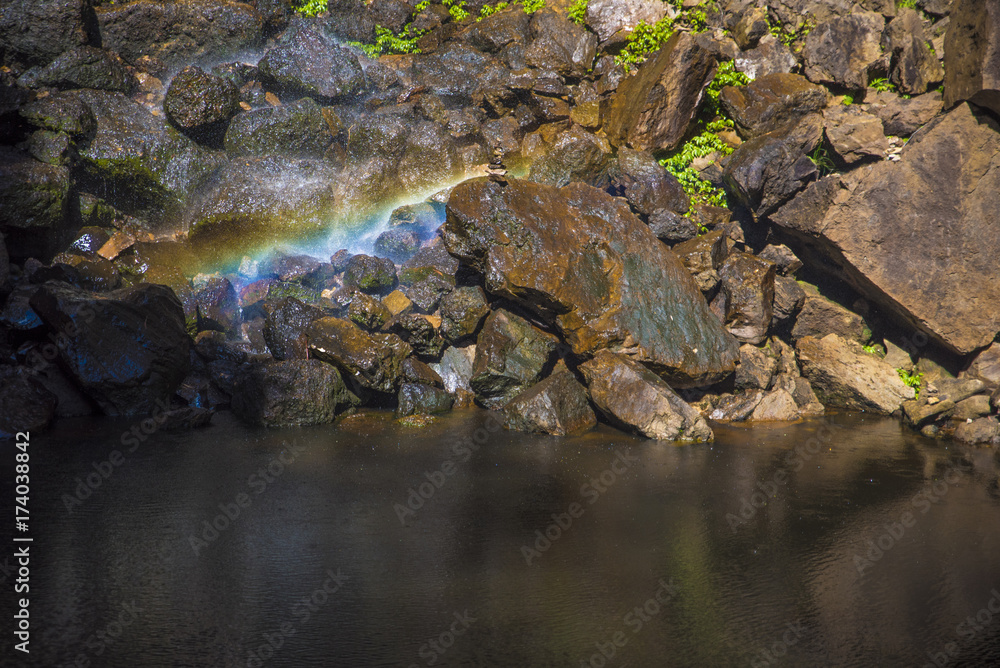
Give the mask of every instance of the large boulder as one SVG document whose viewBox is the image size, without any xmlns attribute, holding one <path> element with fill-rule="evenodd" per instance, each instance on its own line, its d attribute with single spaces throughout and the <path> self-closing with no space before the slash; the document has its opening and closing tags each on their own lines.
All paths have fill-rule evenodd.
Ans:
<svg viewBox="0 0 1000 668">
<path fill-rule="evenodd" d="M 912 95 L 924 94 L 931 87 L 941 83 L 944 77 L 944 71 L 936 55 L 931 48 L 924 32 L 921 15 L 914 8 L 902 8 L 886 29 L 884 39 L 885 45 L 892 57 L 892 69 L 890 75 L 890 81 L 895 84 L 902 93 Z"/>
<path fill-rule="evenodd" d="M 320 108 L 312 98 L 304 98 L 295 102 L 272 108 L 262 108 L 240 114 L 230 123 L 225 135 L 225 146 L 228 156 L 262 156 L 279 153 L 287 156 L 311 158 L 321 158 L 333 140 L 333 136 Z"/>
<path fill-rule="evenodd" d="M 513 431 L 534 432 L 556 435 L 565 435 L 588 430 L 596 425 L 596 417 L 590 405 L 587 391 L 568 370 L 556 372 L 513 398 L 503 409 L 505 427 Z"/>
<path fill-rule="evenodd" d="M 476 21 L 462 31 L 456 38 L 466 42 L 475 48 L 486 53 L 496 53 L 512 43 L 525 44 L 529 38 L 530 15 L 513 7 L 505 11 L 501 11 Z"/>
<path fill-rule="evenodd" d="M 628 145 L 635 149 L 655 151 L 675 149 L 683 140 L 689 126 L 695 117 L 705 90 L 717 71 L 716 61 L 710 52 L 698 45 L 694 38 L 684 32 L 675 32 L 656 54 L 640 66 L 637 73 L 623 81 L 611 99 L 604 128 L 610 141 L 616 145 Z"/>
<path fill-rule="evenodd" d="M 482 404 L 488 408 L 499 409 L 514 397 L 541 379 L 558 344 L 556 337 L 534 326 L 523 318 L 499 308 L 486 319 L 477 342 L 470 386 Z"/>
<path fill-rule="evenodd" d="M 398 418 L 413 415 L 425 415 L 443 413 L 451 410 L 455 402 L 455 397 L 446 391 L 423 383 L 414 383 L 404 382 L 399 389 L 397 408 L 395 413 Z"/>
<path fill-rule="evenodd" d="M 96 36 L 90 24 L 93 11 L 90 0 L 14 0 L 0 4 L 0 42 L 4 59 L 18 61 L 28 65 L 44 66 L 69 49 L 89 43 Z"/>
<path fill-rule="evenodd" d="M 293 297 L 284 297 L 274 301 L 269 300 L 264 302 L 265 319 L 263 335 L 269 350 L 276 360 L 282 360 L 306 357 L 308 348 L 305 333 L 311 323 L 325 316 L 324 312 L 317 308 L 306 304 Z"/>
<path fill-rule="evenodd" d="M 21 261 L 31 256 L 47 259 L 71 240 L 66 236 L 71 233 L 66 224 L 70 198 L 70 173 L 67 167 L 42 163 L 15 148 L 0 147 L 0 229 L 7 237 L 6 243 L 11 255 Z"/>
<path fill-rule="evenodd" d="M 881 162 L 856 172 L 856 179 L 824 179 L 811 186 L 771 219 L 809 255 L 813 266 L 826 267 L 908 327 L 922 330 L 945 347 L 963 355 L 990 344 L 1000 329 L 1000 281 L 996 259 L 1000 252 L 1000 238 L 995 233 L 995 212 L 1000 206 L 1000 125 L 989 116 L 977 114 L 965 103 L 916 133 L 903 150 L 899 163 Z"/>
<path fill-rule="evenodd" d="M 335 365 L 349 378 L 363 388 L 382 393 L 395 392 L 400 383 L 402 361 L 411 354 L 411 347 L 393 334 L 368 334 L 349 321 L 332 317 L 325 317 L 312 322 L 306 331 L 311 356 Z"/>
<path fill-rule="evenodd" d="M 949 108 L 962 101 L 967 100 L 1000 114 L 1000 0 L 954 0 L 945 39 L 944 68 L 944 105 Z"/>
<path fill-rule="evenodd" d="M 803 53 L 806 77 L 815 83 L 832 84 L 856 90 L 864 90 L 869 82 L 870 68 L 883 59 L 881 41 L 885 20 L 881 14 L 861 11 L 820 23 L 806 37 Z"/>
<path fill-rule="evenodd" d="M 605 139 L 588 132 L 577 125 L 559 134 L 543 156 L 532 163 L 529 176 L 529 180 L 548 185 L 563 186 L 572 181 L 578 181 L 600 188 L 606 188 L 609 184 L 609 168 L 612 156 L 611 147 Z"/>
<path fill-rule="evenodd" d="M 692 278 L 678 260 L 629 209 L 627 203 L 589 186 L 573 184 L 561 189 L 511 179 L 504 185 L 485 179 L 474 179 L 458 185 L 450 195 L 443 235 L 449 251 L 484 275 L 488 292 L 515 301 L 555 326 L 576 355 L 590 355 L 604 348 L 625 352 L 678 385 L 697 385 L 714 383 L 733 371 L 738 354 L 736 342 L 712 315 Z"/>
<path fill-rule="evenodd" d="M 331 100 L 349 98 L 363 90 L 366 84 L 365 75 L 355 52 L 341 46 L 313 25 L 299 22 L 288 31 L 282 43 L 268 51 L 257 65 L 264 81 L 276 87 L 285 95 L 294 98 L 308 96 L 320 100 Z"/>
<path fill-rule="evenodd" d="M 711 306 L 722 319 L 730 333 L 743 343 L 760 344 L 766 339 L 772 318 L 776 269 L 774 264 L 748 253 L 732 252 L 718 269 L 720 284 L 719 294 Z"/>
<path fill-rule="evenodd" d="M 641 21 L 651 26 L 666 17 L 667 5 L 659 0 L 592 0 L 586 4 L 585 21 L 586 25 L 596 33 L 601 43 L 606 42 L 617 34 L 631 32 Z"/>
<path fill-rule="evenodd" d="M 711 441 L 715 436 L 702 416 L 673 392 L 663 380 L 642 365 L 622 355 L 606 351 L 602 351 L 580 367 L 586 379 L 592 400 L 602 414 L 613 424 L 654 439 L 698 442 Z"/>
<path fill-rule="evenodd" d="M 142 56 L 149 56 L 162 62 L 167 69 L 179 68 L 192 63 L 206 64 L 223 60 L 237 52 L 257 46 L 263 39 L 264 21 L 260 13 L 249 4 L 227 0 L 180 0 L 165 3 L 152 0 L 137 0 L 132 2 L 102 4 L 96 11 L 103 46 L 120 54 L 126 61 L 134 62 Z"/>
<path fill-rule="evenodd" d="M 899 409 L 903 402 L 914 398 L 914 389 L 905 385 L 894 368 L 875 356 L 865 353 L 859 344 L 845 340 L 835 334 L 829 334 L 821 339 L 809 336 L 802 338 L 796 344 L 803 375 L 809 380 L 814 390 L 823 404 L 843 408 L 889 414 Z"/>
<path fill-rule="evenodd" d="M 235 83 L 228 79 L 210 74 L 195 66 L 188 66 L 179 72 L 172 80 L 164 98 L 164 110 L 169 121 L 182 132 L 196 139 L 219 145 L 229 121 L 239 110 L 239 91 Z"/>
<path fill-rule="evenodd" d="M 734 121 L 744 137 L 751 138 L 779 129 L 811 113 L 822 111 L 828 103 L 829 95 L 827 90 L 796 74 L 770 74 L 756 79 L 745 86 L 728 86 L 722 89 L 718 99 L 725 110 Z"/>
<path fill-rule="evenodd" d="M 350 393 L 337 369 L 319 360 L 290 360 L 281 362 L 253 365 L 240 373 L 234 385 L 232 408 L 235 414 L 250 424 L 271 427 L 305 426 L 332 422 L 338 414 L 357 405 L 357 399 Z"/>
<path fill-rule="evenodd" d="M 31 305 L 51 331 L 59 334 L 61 359 L 80 387 L 109 415 L 135 416 L 151 413 L 171 396 L 185 376 L 189 365 L 190 340 L 185 329 L 183 307 L 171 289 L 161 285 L 144 284 L 107 293 L 89 293 L 63 283 L 51 282 L 41 287 L 31 298 Z"/>
<path fill-rule="evenodd" d="M 553 10 L 546 9 L 533 13 L 530 22 L 530 31 L 531 41 L 524 54 L 525 61 L 531 66 L 540 69 L 554 71 L 562 76 L 583 77 L 593 65 L 597 47 L 597 36 L 571 21 L 564 15 Z"/>
<path fill-rule="evenodd" d="M 66 51 L 43 68 L 29 70 L 18 80 L 21 85 L 34 88 L 45 87 L 65 89 L 90 88 L 125 93 L 131 93 L 137 85 L 136 79 L 127 69 L 125 64 L 118 55 L 109 51 L 91 46 L 83 45 Z"/>
</svg>

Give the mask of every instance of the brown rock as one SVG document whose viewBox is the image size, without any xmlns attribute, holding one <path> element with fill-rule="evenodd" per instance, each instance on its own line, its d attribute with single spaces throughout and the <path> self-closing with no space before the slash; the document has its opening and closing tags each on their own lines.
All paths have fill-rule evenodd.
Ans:
<svg viewBox="0 0 1000 668">
<path fill-rule="evenodd" d="M 722 315 L 726 327 L 731 334 L 744 343 L 760 344 L 765 340 L 773 315 L 775 265 L 752 255 L 740 252 L 732 252 L 718 270 L 720 281 L 720 293 L 713 302 L 713 310 Z"/>
<path fill-rule="evenodd" d="M 799 407 L 792 395 L 780 388 L 764 396 L 754 410 L 749 419 L 753 421 L 792 421 L 801 418 Z"/>
<path fill-rule="evenodd" d="M 828 334 L 836 334 L 842 338 L 864 344 L 869 340 L 871 334 L 862 317 L 820 294 L 816 287 L 800 281 L 798 285 L 804 290 L 805 298 L 791 333 L 793 341 L 809 335 L 820 339 Z"/>
<path fill-rule="evenodd" d="M 482 404 L 491 409 L 500 409 L 514 397 L 541 379 L 558 342 L 556 337 L 535 327 L 522 318 L 501 308 L 491 313 L 484 324 L 477 343 L 470 386 Z"/>
<path fill-rule="evenodd" d="M 955 0 L 949 19 L 949 24 L 945 39 L 944 66 L 945 70 L 944 87 L 944 106 L 950 108 L 965 99 L 1000 114 L 1000 0 Z"/>
<path fill-rule="evenodd" d="M 885 22 L 881 15 L 873 12 L 858 12 L 818 24 L 806 37 L 803 53 L 805 61 L 805 74 L 813 83 L 834 84 L 856 90 L 866 89 L 869 79 L 869 69 L 883 58 L 880 42 Z"/>
<path fill-rule="evenodd" d="M 825 134 L 836 153 L 846 164 L 850 165 L 866 158 L 882 158 L 888 148 L 888 143 L 883 132 L 883 124 L 879 118 L 862 111 L 855 105 L 848 106 L 836 105 L 824 111 Z"/>
<path fill-rule="evenodd" d="M 829 95 L 826 89 L 810 82 L 802 76 L 795 74 L 770 74 L 757 79 L 745 86 L 726 86 L 720 93 L 719 100 L 728 114 L 733 118 L 744 137 L 751 138 L 776 130 L 811 113 L 822 111 L 828 103 Z"/>
<path fill-rule="evenodd" d="M 505 419 L 504 426 L 512 431 L 535 432 L 557 435 L 565 435 L 588 430 L 596 426 L 596 417 L 589 403 L 587 391 L 569 371 L 559 371 L 529 388 L 512 399 L 503 409 Z"/>
<path fill-rule="evenodd" d="M 310 355 L 334 365 L 343 371 L 346 378 L 355 380 L 361 387 L 384 393 L 394 392 L 399 384 L 401 373 L 401 363 L 411 352 L 410 346 L 392 334 L 368 334 L 349 321 L 331 317 L 314 320 L 307 329 Z"/>
<path fill-rule="evenodd" d="M 939 84 L 944 79 L 944 72 L 936 55 L 932 53 L 925 35 L 920 14 L 914 8 L 902 8 L 886 28 L 884 39 L 886 50 L 892 54 L 892 68 L 889 80 L 896 85 L 902 93 L 913 95 L 925 93 L 932 86 Z"/>
</svg>

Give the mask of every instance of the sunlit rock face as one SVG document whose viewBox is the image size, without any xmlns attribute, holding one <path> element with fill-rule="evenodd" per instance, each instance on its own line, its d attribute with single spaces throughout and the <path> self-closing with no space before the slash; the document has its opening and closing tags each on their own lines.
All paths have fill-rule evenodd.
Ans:
<svg viewBox="0 0 1000 668">
<path fill-rule="evenodd" d="M 450 197 L 443 234 L 448 251 L 484 275 L 487 291 L 532 310 L 558 330 L 575 354 L 589 356 L 604 348 L 618 351 L 644 363 L 677 386 L 710 384 L 732 373 L 738 354 L 737 342 L 711 313 L 691 276 L 675 256 L 628 208 L 626 203 L 592 187 L 574 183 L 562 189 L 512 179 L 504 185 L 487 179 L 473 179 L 457 186 Z"/>
</svg>

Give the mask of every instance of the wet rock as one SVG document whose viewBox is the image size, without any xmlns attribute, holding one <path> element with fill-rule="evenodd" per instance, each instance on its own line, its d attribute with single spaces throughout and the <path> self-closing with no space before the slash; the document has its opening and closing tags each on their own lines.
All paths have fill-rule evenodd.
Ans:
<svg viewBox="0 0 1000 668">
<path fill-rule="evenodd" d="M 439 124 L 428 122 L 416 122 L 408 127 L 397 170 L 400 187 L 407 193 L 431 187 L 439 187 L 441 183 L 457 177 L 463 172 L 463 164 L 456 145 L 446 128 Z"/>
<path fill-rule="evenodd" d="M 716 421 L 735 422 L 741 422 L 749 419 L 757 407 L 763 400 L 766 395 L 765 391 L 756 390 L 734 395 L 723 395 L 709 411 L 709 418 Z"/>
<path fill-rule="evenodd" d="M 685 214 L 690 209 L 690 199 L 676 178 L 668 172 L 648 153 L 621 147 L 617 155 L 617 169 L 613 170 L 613 181 L 615 186 L 623 189 L 625 197 L 635 211 L 652 219 L 657 212 L 664 210 L 677 214 Z"/>
<path fill-rule="evenodd" d="M 881 15 L 873 12 L 857 12 L 850 15 L 822 22 L 806 36 L 803 53 L 806 75 L 812 82 L 837 85 L 861 91 L 867 87 L 871 68 L 883 58 L 880 42 L 885 22 Z"/>
<path fill-rule="evenodd" d="M 93 46 L 81 45 L 68 50 L 43 68 L 30 70 L 20 77 L 18 83 L 23 86 L 34 88 L 45 87 L 63 89 L 89 88 L 126 93 L 131 93 L 136 87 L 137 83 L 134 77 L 127 69 L 125 64 L 117 54 Z"/>
<path fill-rule="evenodd" d="M 375 331 L 383 327 L 392 317 L 390 310 L 380 301 L 358 290 L 351 288 L 345 288 L 352 291 L 348 313 L 349 319 L 359 326 L 370 331 Z"/>
<path fill-rule="evenodd" d="M 591 398 L 598 409 L 609 421 L 623 428 L 653 439 L 698 442 L 711 441 L 715 437 L 708 425 L 698 412 L 678 397 L 662 379 L 642 365 L 622 355 L 602 350 L 580 367 L 586 379 Z"/>
<path fill-rule="evenodd" d="M 720 293 L 713 302 L 713 310 L 722 315 L 726 327 L 731 334 L 743 343 L 760 344 L 765 340 L 773 315 L 774 284 L 776 271 L 774 264 L 746 253 L 732 252 L 718 270 L 720 281 Z"/>
<path fill-rule="evenodd" d="M 507 11 L 501 11 L 476 22 L 465 29 L 455 38 L 466 42 L 478 50 L 487 53 L 497 53 L 510 44 L 515 43 L 526 44 L 529 37 L 529 27 L 530 17 L 524 12 L 513 8 Z"/>
<path fill-rule="evenodd" d="M 698 235 L 698 226 L 689 218 L 666 209 L 659 209 L 649 216 L 648 223 L 651 232 L 659 239 L 668 244 L 675 244 L 693 239 Z"/>
<path fill-rule="evenodd" d="M 489 409 L 500 409 L 514 397 L 540 380 L 558 343 L 558 338 L 537 328 L 519 316 L 499 308 L 490 314 L 483 326 L 478 338 L 470 385 L 480 402 Z"/>
<path fill-rule="evenodd" d="M 855 105 L 848 106 L 838 105 L 824 111 L 824 120 L 826 136 L 838 157 L 849 165 L 871 158 L 880 159 L 884 157 L 889 146 L 884 134 L 881 119 L 862 111 Z"/>
<path fill-rule="evenodd" d="M 386 293 L 392 290 L 397 283 L 397 279 L 395 267 L 391 260 L 362 254 L 354 256 L 348 261 L 343 280 L 345 285 L 355 287 L 369 294 Z"/>
<path fill-rule="evenodd" d="M 13 439 L 19 432 L 44 431 L 50 424 L 56 414 L 57 398 L 48 391 L 32 371 L 24 367 L 0 366 L 0 439 Z"/>
<path fill-rule="evenodd" d="M 229 125 L 225 135 L 225 147 L 229 156 L 262 156 L 277 153 L 294 157 L 321 158 L 334 139 L 319 106 L 310 98 L 305 98 L 277 107 L 252 110 L 238 115 Z"/>
<path fill-rule="evenodd" d="M 720 268 L 728 254 L 728 248 L 724 234 L 721 230 L 716 230 L 676 245 L 673 249 L 674 253 L 685 267 L 694 275 Z"/>
<path fill-rule="evenodd" d="M 188 66 L 181 70 L 172 80 L 167 90 L 163 105 L 168 120 L 182 132 L 196 140 L 219 146 L 230 119 L 239 111 L 239 91 L 234 83 L 228 79 L 210 74 L 195 66 Z"/>
<path fill-rule="evenodd" d="M 737 125 L 743 137 L 752 138 L 777 130 L 813 113 L 822 111 L 828 103 L 829 95 L 827 90 L 796 74 L 770 74 L 754 80 L 745 86 L 728 86 L 722 89 L 718 100 Z"/>
<path fill-rule="evenodd" d="M 413 62 L 413 73 L 416 80 L 425 87 L 427 93 L 432 93 L 438 96 L 447 104 L 457 106 L 466 106 L 480 103 L 485 95 L 483 91 L 489 89 L 496 90 L 503 86 L 509 76 L 508 70 L 492 57 L 472 48 L 466 44 L 456 42 L 447 44 L 442 48 Z"/>
<path fill-rule="evenodd" d="M 426 357 L 435 358 L 439 357 L 446 344 L 444 340 L 440 335 L 436 323 L 440 322 L 438 317 L 416 314 L 398 316 L 386 325 L 386 330 L 398 336 L 408 343 L 416 354 Z"/>
<path fill-rule="evenodd" d="M 198 326 L 199 330 L 214 330 L 222 332 L 234 332 L 240 320 L 239 300 L 235 289 L 229 280 L 223 277 L 212 277 L 207 282 L 196 294 Z"/>
<path fill-rule="evenodd" d="M 377 24 L 383 26 L 397 34 L 409 20 L 413 12 L 412 7 L 397 0 L 377 0 L 369 3 L 362 0 L 332 0 L 326 4 L 327 14 L 317 19 L 325 30 L 346 40 L 372 43 L 376 37 L 375 28 Z"/>
<path fill-rule="evenodd" d="M 402 271 L 399 278 L 401 290 L 412 302 L 418 311 L 427 314 L 436 311 L 443 297 L 455 289 L 455 278 L 431 266 L 406 268 Z"/>
<path fill-rule="evenodd" d="M 806 301 L 806 293 L 794 279 L 784 276 L 776 276 L 775 281 L 773 307 L 773 313 L 771 327 L 774 330 L 788 331 L 795 321 Z"/>
<path fill-rule="evenodd" d="M 365 75 L 356 55 L 349 49 L 340 47 L 338 43 L 310 24 L 302 22 L 294 25 L 285 36 L 283 43 L 269 50 L 257 65 L 264 83 L 277 87 L 283 95 L 295 98 L 306 96 L 322 101 L 350 98 L 363 90 L 366 84 Z"/>
<path fill-rule="evenodd" d="M 178 68 L 194 63 L 218 62 L 238 51 L 254 47 L 262 41 L 264 24 L 262 15 L 248 4 L 223 0 L 186 0 L 164 3 L 146 0 L 118 4 L 103 4 L 95 9 L 103 46 L 120 54 L 126 61 L 133 62 L 143 56 L 149 56 L 160 61 L 169 69 Z"/>
<path fill-rule="evenodd" d="M 775 130 L 753 138 L 739 146 L 730 157 L 723 173 L 724 182 L 730 202 L 737 203 L 761 215 L 769 215 L 810 182 L 817 173 L 817 168 L 808 156 L 821 142 L 823 129 L 821 115 L 813 114 L 803 118 L 792 127 Z"/>
<path fill-rule="evenodd" d="M 955 431 L 954 438 L 962 442 L 970 444 L 995 444 L 1000 443 L 1000 423 L 994 418 L 979 418 L 967 423 L 963 423 L 958 426 Z"/>
<path fill-rule="evenodd" d="M 929 88 L 941 83 L 944 77 L 944 72 L 938 59 L 929 46 L 924 31 L 920 14 L 914 8 L 901 8 L 896 17 L 887 25 L 883 40 L 887 51 L 892 55 L 892 64 L 889 80 L 904 94 L 917 95 L 927 92 Z"/>
<path fill-rule="evenodd" d="M 438 388 L 444 388 L 444 382 L 440 375 L 427 364 L 412 357 L 408 357 L 402 362 L 401 369 L 402 378 L 404 383 L 416 383 Z"/>
<path fill-rule="evenodd" d="M 529 388 L 512 399 L 503 409 L 505 427 L 513 431 L 543 433 L 555 435 L 566 435 L 588 430 L 596 426 L 596 417 L 590 405 L 586 390 L 569 371 L 559 371 Z"/>
<path fill-rule="evenodd" d="M 955 410 L 952 416 L 953 419 L 963 421 L 976 419 L 980 417 L 987 416 L 992 412 L 989 395 L 980 394 L 967 398 L 956 403 Z"/>
<path fill-rule="evenodd" d="M 27 103 L 18 110 L 21 117 L 32 126 L 49 131 L 65 133 L 76 138 L 89 136 L 96 129 L 96 121 L 91 108 L 77 96 L 71 93 L 56 93 Z"/>
<path fill-rule="evenodd" d="M 367 389 L 384 393 L 394 392 L 398 388 L 401 374 L 401 363 L 411 352 L 410 346 L 393 334 L 368 334 L 349 321 L 330 317 L 325 317 L 312 322 L 307 331 L 310 355 L 337 366 L 345 376 Z"/>
<path fill-rule="evenodd" d="M 186 406 L 165 411 L 159 414 L 158 419 L 160 423 L 159 429 L 167 432 L 185 431 L 204 427 L 209 425 L 214 414 L 212 409 L 193 406 Z"/>
<path fill-rule="evenodd" d="M 996 0 L 954 0 L 945 39 L 944 64 L 944 106 L 949 109 L 964 99 L 1000 114 L 1000 13 L 1000 3 Z"/>
<path fill-rule="evenodd" d="M 70 177 L 68 167 L 44 164 L 15 149 L 0 146 L 0 230 L 6 235 L 6 245 L 12 257 L 25 259 L 30 256 L 49 257 L 66 243 L 71 232 L 66 226 L 69 201 Z"/>
<path fill-rule="evenodd" d="M 555 141 L 541 158 L 532 163 L 529 179 L 538 183 L 561 187 L 573 181 L 577 181 L 600 188 L 606 188 L 610 182 L 608 171 L 612 157 L 610 144 L 606 140 L 586 131 L 577 125 L 557 135 Z"/>
<path fill-rule="evenodd" d="M 443 230 L 445 243 L 451 253 L 484 275 L 489 293 L 518 302 L 558 328 L 575 354 L 587 355 L 608 347 L 626 352 L 680 385 L 711 383 L 732 372 L 738 354 L 735 343 L 712 316 L 691 277 L 676 258 L 630 211 L 626 203 L 588 186 L 575 183 L 561 189 L 510 179 L 504 187 L 486 179 L 475 179 L 456 186 L 449 201 L 447 222 Z M 565 253 L 566 248 L 578 249 L 577 253 Z"/>
<path fill-rule="evenodd" d="M 431 369 L 440 375 L 446 390 L 459 398 L 462 405 L 471 405 L 473 394 L 470 384 L 473 373 L 473 365 L 476 353 L 476 345 L 471 345 L 463 347 L 450 346 L 443 351 L 440 361 L 430 365 Z"/>
<path fill-rule="evenodd" d="M 398 396 L 398 406 L 395 413 L 397 418 L 412 415 L 427 415 L 444 413 L 451 410 L 455 401 L 455 397 L 444 390 L 424 384 L 410 383 L 403 383 L 400 388 Z"/>
<path fill-rule="evenodd" d="M 738 54 L 733 58 L 736 71 L 742 72 L 752 79 L 757 79 L 774 74 L 785 74 L 790 73 L 798 67 L 798 61 L 788 46 L 773 38 L 765 37 L 756 47 Z"/>
<path fill-rule="evenodd" d="M 676 32 L 655 55 L 640 66 L 636 75 L 625 79 L 612 97 L 604 129 L 613 145 L 629 145 L 636 150 L 672 150 L 679 145 L 696 114 L 705 89 L 717 70 L 715 58 L 686 33 Z"/>
<path fill-rule="evenodd" d="M 871 338 L 871 333 L 862 317 L 820 294 L 815 287 L 807 283 L 797 283 L 805 291 L 805 299 L 791 333 L 793 341 L 808 336 L 821 338 L 829 334 L 836 334 L 842 338 L 864 344 Z"/>
<path fill-rule="evenodd" d="M 266 303 L 264 308 L 266 314 L 263 334 L 267 347 L 276 360 L 296 359 L 306 359 L 308 346 L 306 331 L 311 323 L 325 315 L 320 309 L 307 305 L 292 297 L 285 297 Z"/>
<path fill-rule="evenodd" d="M 773 217 L 772 221 L 802 242 L 803 246 L 825 259 L 818 266 L 833 272 L 905 326 L 924 331 L 939 343 L 957 353 L 967 354 L 991 343 L 1000 326 L 1000 287 L 995 259 L 1000 251 L 990 215 L 983 213 L 1000 207 L 997 197 L 1000 192 L 1000 126 L 989 116 L 976 116 L 968 105 L 962 104 L 917 134 L 904 148 L 899 163 L 880 162 L 862 171 L 855 182 L 832 186 L 825 215 L 820 206 L 805 206 L 800 216 L 794 211 Z"/>
<path fill-rule="evenodd" d="M 887 91 L 878 93 L 872 101 L 866 105 L 869 112 L 874 114 L 882 121 L 885 134 L 891 136 L 908 137 L 936 116 L 941 113 L 943 102 L 941 92 L 935 91 L 907 99 L 891 92 Z"/>
<path fill-rule="evenodd" d="M 357 405 L 357 399 L 350 393 L 337 369 L 318 360 L 289 360 L 267 364 L 253 365 L 240 374 L 234 388 L 232 407 L 235 414 L 250 424 L 272 427 L 304 426 L 329 423 L 340 413 Z"/>
<path fill-rule="evenodd" d="M 88 0 L 59 0 L 38 2 L 7 2 L 0 10 L 0 44 L 4 45 L 7 58 L 29 65 L 44 66 L 66 51 L 91 42 L 92 29 L 88 24 L 93 10 Z"/>
<path fill-rule="evenodd" d="M 404 293 L 397 289 L 382 298 L 382 302 L 386 307 L 392 316 L 403 315 L 410 313 L 413 309 L 413 303 Z"/>
<path fill-rule="evenodd" d="M 66 133 L 55 133 L 44 130 L 38 130 L 31 134 L 22 146 L 27 153 L 40 162 L 55 165 L 70 165 L 73 157 L 72 139 Z"/>
<path fill-rule="evenodd" d="M 400 228 L 393 228 L 381 233 L 376 239 L 373 246 L 373 251 L 377 256 L 389 258 L 394 262 L 402 263 L 414 256 L 422 243 L 418 233 L 412 230 Z"/>
<path fill-rule="evenodd" d="M 52 282 L 41 287 L 31 299 L 31 304 L 50 330 L 65 335 L 66 345 L 60 348 L 60 358 L 81 388 L 109 415 L 148 415 L 172 394 L 186 374 L 189 363 L 190 340 L 185 330 L 183 308 L 174 293 L 166 286 L 145 284 L 106 293 L 89 293 L 64 284 Z"/>
<path fill-rule="evenodd" d="M 10 266 L 9 263 L 9 258 L 3 234 L 0 231 L 0 291 L 2 291 L 8 279 Z"/>
<path fill-rule="evenodd" d="M 769 351 L 750 344 L 745 344 L 740 347 L 740 362 L 736 369 L 734 381 L 736 390 L 758 389 L 767 390 L 771 388 L 778 368 L 778 360 Z"/>
<path fill-rule="evenodd" d="M 629 0 L 625 2 L 618 0 L 592 0 L 586 4 L 585 23 L 596 34 L 601 43 L 606 42 L 619 33 L 632 31 L 641 21 L 651 26 L 661 19 L 666 15 L 666 7 L 663 3 L 656 0 Z"/>
<path fill-rule="evenodd" d="M 440 306 L 441 322 L 441 336 L 450 344 L 455 344 L 472 337 L 477 333 L 481 324 L 490 312 L 490 308 L 483 290 L 477 286 L 458 287 L 442 298 Z"/>
<path fill-rule="evenodd" d="M 888 414 L 897 410 L 903 402 L 914 397 L 914 389 L 904 385 L 896 371 L 882 360 L 865 353 L 857 343 L 847 341 L 835 334 L 830 334 L 820 339 L 808 335 L 798 341 L 796 345 L 803 373 L 824 405 Z"/>
<path fill-rule="evenodd" d="M 753 421 L 791 421 L 799 419 L 801 415 L 798 405 L 790 393 L 782 389 L 778 389 L 765 395 L 754 409 L 749 419 Z"/>
<path fill-rule="evenodd" d="M 583 77 L 592 66 L 596 55 L 597 36 L 571 21 L 565 16 L 552 10 L 544 9 L 534 13 L 531 17 L 529 29 L 531 41 L 524 55 L 526 61 L 530 66 L 540 69 L 552 70 L 563 76 Z"/>
<path fill-rule="evenodd" d="M 784 245 L 778 244 L 769 244 L 757 254 L 761 259 L 766 260 L 775 264 L 779 274 L 783 276 L 790 276 L 795 274 L 798 270 L 802 268 L 803 264 L 790 248 Z"/>
</svg>

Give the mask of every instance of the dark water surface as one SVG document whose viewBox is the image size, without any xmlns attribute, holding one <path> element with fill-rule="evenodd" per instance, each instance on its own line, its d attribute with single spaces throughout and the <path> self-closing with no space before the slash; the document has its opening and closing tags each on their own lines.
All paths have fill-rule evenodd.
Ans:
<svg viewBox="0 0 1000 668">
<path fill-rule="evenodd" d="M 118 441 L 128 422 L 68 421 L 31 441 L 31 665 L 46 666 L 635 666 L 1000 666 L 1000 464 L 994 450 L 941 445 L 912 434 L 892 420 L 842 414 L 802 424 L 751 428 L 717 427 L 715 445 L 682 447 L 637 439 L 605 428 L 579 438 L 540 437 L 486 430 L 488 413 L 470 410 L 446 416 L 425 429 L 402 427 L 385 416 L 352 419 L 338 428 L 255 431 L 220 413 L 206 430 L 181 434 L 156 433 L 131 452 Z M 23 664 L 13 656 L 10 604 L 4 609 L 3 665 Z M 4 443 L 1 489 L 12 489 L 13 445 Z M 89 474 L 99 485 L 80 503 L 72 495 Z M 119 449 L 118 466 L 105 463 Z M 14 573 L 2 585 L 9 594 Z"/>
</svg>

